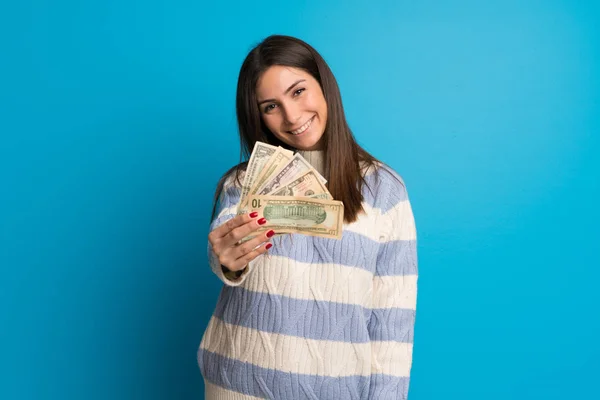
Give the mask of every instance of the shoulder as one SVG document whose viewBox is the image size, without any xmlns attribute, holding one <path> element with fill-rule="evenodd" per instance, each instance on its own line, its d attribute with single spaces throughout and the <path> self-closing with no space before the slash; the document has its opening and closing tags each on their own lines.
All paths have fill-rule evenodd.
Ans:
<svg viewBox="0 0 600 400">
<path fill-rule="evenodd" d="M 247 162 L 243 162 L 232 167 L 221 176 L 219 183 L 223 185 L 223 189 L 227 190 L 232 189 L 241 189 L 241 187 L 245 177 Z"/>
<path fill-rule="evenodd" d="M 215 192 L 215 200 L 220 199 L 226 202 L 234 203 L 238 201 L 241 195 L 242 190 L 242 186 L 245 176 L 246 163 L 241 163 L 231 168 L 221 176 L 217 184 Z"/>
<path fill-rule="evenodd" d="M 366 170 L 367 174 L 373 174 L 376 179 L 380 180 L 383 184 L 398 186 L 398 188 L 405 188 L 405 184 L 404 180 L 401 175 L 397 172 L 390 166 L 382 162 L 378 161 Z"/>
<path fill-rule="evenodd" d="M 399 203 L 408 199 L 405 181 L 401 175 L 390 166 L 382 162 L 378 161 L 366 168 L 364 175 L 365 183 L 367 187 L 367 191 L 370 195 L 365 194 L 365 197 L 370 197 L 373 206 L 380 209 L 385 213 Z"/>
</svg>

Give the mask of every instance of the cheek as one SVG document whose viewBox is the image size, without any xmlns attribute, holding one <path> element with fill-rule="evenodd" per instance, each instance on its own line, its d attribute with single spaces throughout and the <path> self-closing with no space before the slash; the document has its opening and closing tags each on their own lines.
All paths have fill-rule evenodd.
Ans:
<svg viewBox="0 0 600 400">
<path fill-rule="evenodd" d="M 279 131 L 281 127 L 282 122 L 282 118 L 276 114 L 272 115 L 263 115 L 262 119 L 267 128 L 276 136 L 280 138 L 283 136 Z"/>
<path fill-rule="evenodd" d="M 312 96 L 310 96 L 307 100 L 307 104 L 310 108 L 312 110 L 318 112 L 321 118 L 326 118 L 327 114 L 327 108 L 326 103 L 323 96 L 320 94 L 316 94 Z"/>
<path fill-rule="evenodd" d="M 310 95 L 312 96 L 307 96 L 306 95 L 304 104 L 306 109 L 319 112 L 321 111 L 319 106 L 320 104 L 319 100 L 317 95 Z"/>
<path fill-rule="evenodd" d="M 274 129 L 277 125 L 277 117 L 276 119 L 275 115 L 263 115 L 263 121 L 268 128 L 272 131 L 274 130 Z"/>
</svg>

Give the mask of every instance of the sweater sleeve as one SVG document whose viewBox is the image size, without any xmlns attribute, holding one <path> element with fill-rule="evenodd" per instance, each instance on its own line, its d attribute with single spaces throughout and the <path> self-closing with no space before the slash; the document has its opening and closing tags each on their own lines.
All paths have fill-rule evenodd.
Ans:
<svg viewBox="0 0 600 400">
<path fill-rule="evenodd" d="M 215 217 L 211 222 L 209 232 L 220 226 L 236 216 L 237 210 L 241 195 L 241 190 L 240 186 L 235 184 L 234 178 L 231 177 L 226 180 L 222 190 L 219 196 Z M 228 271 L 221 265 L 209 242 L 208 241 L 207 250 L 209 263 L 212 270 L 223 283 L 229 286 L 238 286 L 242 284 L 251 269 L 253 262 L 250 262 L 248 266 L 242 270 L 240 275 L 234 271 Z M 241 179 L 243 181 L 243 173 Z"/>
<path fill-rule="evenodd" d="M 386 184 L 387 188 L 381 216 L 382 222 L 382 230 L 375 274 L 373 280 L 372 311 L 367 325 L 372 349 L 372 360 L 369 398 L 384 400 L 392 399 L 397 400 L 407 400 L 412 361 L 413 343 L 417 293 L 417 276 L 416 230 L 413 214 L 404 183 L 399 176 L 394 175 L 396 179 L 390 179 Z"/>
</svg>

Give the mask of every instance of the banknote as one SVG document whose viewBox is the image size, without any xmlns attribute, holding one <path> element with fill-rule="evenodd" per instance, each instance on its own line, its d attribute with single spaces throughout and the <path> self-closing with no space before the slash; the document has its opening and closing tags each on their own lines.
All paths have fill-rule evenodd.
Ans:
<svg viewBox="0 0 600 400">
<path fill-rule="evenodd" d="M 250 194 L 266 195 L 272 192 L 309 171 L 315 171 L 315 175 L 320 179 L 322 183 L 326 183 L 326 181 L 312 166 L 307 160 L 303 158 L 301 154 L 297 153 L 292 159 L 279 170 L 273 174 L 271 178 L 260 186 L 259 185 L 257 190 L 252 190 Z"/>
<path fill-rule="evenodd" d="M 333 200 L 333 198 L 331 194 L 329 193 L 321 193 L 323 194 L 319 194 L 308 196 L 311 198 L 320 199 Z"/>
<path fill-rule="evenodd" d="M 278 147 L 261 142 L 257 142 L 254 147 L 251 156 L 249 160 L 241 190 L 241 200 L 245 199 L 248 194 L 252 184 L 256 179 L 262 170 L 262 168 L 268 161 L 273 154 L 277 151 Z"/>
<path fill-rule="evenodd" d="M 249 195 L 248 202 L 251 208 L 258 211 L 268 222 L 251 236 L 253 237 L 267 230 L 272 229 L 277 233 L 295 233 L 328 238 L 340 239 L 342 235 L 342 230 L 344 218 L 344 207 L 342 201 L 307 198 L 255 195 Z"/>
<path fill-rule="evenodd" d="M 245 202 L 247 196 L 257 180 L 264 170 L 265 165 L 269 163 L 275 154 L 281 153 L 285 155 L 290 159 L 293 155 L 293 152 L 282 148 L 258 141 L 255 145 L 248 163 L 243 184 L 242 183 L 241 196 L 240 195 L 241 200 L 238 209 L 238 213 Z"/>
<path fill-rule="evenodd" d="M 333 200 L 333 198 L 324 185 L 320 181 L 316 175 L 314 170 L 310 170 L 294 180 L 267 194 L 273 196 L 307 197 L 328 199 Z"/>
<path fill-rule="evenodd" d="M 283 149 L 275 152 L 271 157 L 268 162 L 264 165 L 263 170 L 251 188 L 249 194 L 256 194 L 257 190 L 263 186 L 270 178 L 275 172 L 279 170 L 285 165 L 293 158 L 293 154 L 285 153 Z"/>
</svg>

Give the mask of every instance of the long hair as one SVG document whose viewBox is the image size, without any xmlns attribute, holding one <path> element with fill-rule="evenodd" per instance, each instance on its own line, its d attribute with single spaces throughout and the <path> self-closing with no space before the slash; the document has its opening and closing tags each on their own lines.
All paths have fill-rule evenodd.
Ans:
<svg viewBox="0 0 600 400">
<path fill-rule="evenodd" d="M 342 201 L 344 205 L 344 219 L 346 223 L 355 222 L 362 209 L 362 188 L 366 183 L 360 168 L 369 167 L 379 161 L 358 145 L 347 123 L 337 82 L 332 72 L 323 58 L 313 47 L 303 41 L 293 37 L 280 35 L 273 35 L 266 38 L 249 52 L 241 67 L 237 85 L 236 108 L 241 150 L 240 163 L 226 172 L 219 182 L 216 189 L 212 215 L 214 219 L 218 199 L 227 178 L 235 173 L 235 179 L 241 186 L 240 173 L 247 168 L 247 161 L 256 142 L 261 141 L 293 151 L 297 151 L 278 139 L 266 126 L 262 120 L 257 102 L 256 89 L 258 80 L 267 69 L 275 65 L 292 67 L 301 69 L 312 75 L 320 85 L 327 105 L 328 116 L 323 136 L 324 162 L 324 176 L 328 180 L 327 187 L 334 199 Z"/>
</svg>

